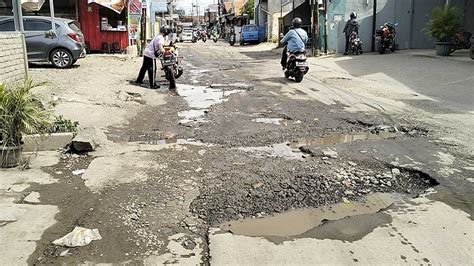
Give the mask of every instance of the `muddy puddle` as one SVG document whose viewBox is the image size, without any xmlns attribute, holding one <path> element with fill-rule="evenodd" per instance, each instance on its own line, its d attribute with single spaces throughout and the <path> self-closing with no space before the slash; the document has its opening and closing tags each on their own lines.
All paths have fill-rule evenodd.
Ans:
<svg viewBox="0 0 474 266">
<path fill-rule="evenodd" d="M 179 117 L 182 118 L 179 122 L 182 124 L 185 124 L 193 122 L 205 122 L 204 116 L 211 106 L 220 103 L 225 102 L 230 95 L 241 92 L 243 90 L 227 90 L 215 88 L 211 88 L 206 86 L 191 85 L 183 84 L 178 85 L 178 94 L 185 100 L 187 104 L 191 109 L 177 113 Z"/>
<path fill-rule="evenodd" d="M 205 143 L 192 139 L 178 139 L 173 138 L 169 139 L 153 140 L 145 142 L 140 142 L 140 144 L 155 145 L 169 146 L 170 145 L 184 145 L 201 146 L 205 146 L 209 147 L 213 146 L 213 145 L 209 143 Z"/>
<path fill-rule="evenodd" d="M 391 218 L 390 215 L 378 212 L 403 199 L 401 194 L 375 193 L 367 196 L 358 201 L 347 201 L 342 203 L 312 208 L 296 209 L 281 213 L 254 219 L 246 219 L 224 223 L 218 227 L 223 230 L 239 235 L 259 237 L 300 238 L 328 238 L 344 240 L 359 239 L 377 227 L 390 222 Z"/>
<path fill-rule="evenodd" d="M 292 146 L 300 147 L 300 146 L 323 145 L 333 145 L 338 144 L 351 143 L 359 141 L 375 141 L 399 137 L 400 135 L 399 133 L 387 132 L 383 132 L 376 134 L 369 132 L 363 132 L 365 133 L 347 134 L 335 134 L 326 136 L 316 139 L 303 139 L 297 140 L 291 143 Z"/>
<path fill-rule="evenodd" d="M 250 153 L 252 157 L 259 158 L 263 158 L 267 157 L 276 158 L 284 158 L 290 160 L 302 160 L 304 155 L 299 149 L 291 146 L 289 142 L 283 142 L 285 143 L 274 144 L 269 146 L 259 147 L 239 147 L 238 150 Z"/>
</svg>

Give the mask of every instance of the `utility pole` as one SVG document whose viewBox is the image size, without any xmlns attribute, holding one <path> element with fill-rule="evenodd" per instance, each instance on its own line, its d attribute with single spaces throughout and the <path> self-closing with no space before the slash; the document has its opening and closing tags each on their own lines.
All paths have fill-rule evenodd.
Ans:
<svg viewBox="0 0 474 266">
<path fill-rule="evenodd" d="M 292 19 L 296 18 L 295 17 L 295 0 L 293 0 L 292 3 Z"/>
</svg>

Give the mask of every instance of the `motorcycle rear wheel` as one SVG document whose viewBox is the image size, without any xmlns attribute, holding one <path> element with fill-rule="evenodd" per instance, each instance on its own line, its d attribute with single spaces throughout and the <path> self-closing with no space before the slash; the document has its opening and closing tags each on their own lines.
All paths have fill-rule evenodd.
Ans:
<svg viewBox="0 0 474 266">
<path fill-rule="evenodd" d="M 171 67 L 166 67 L 165 72 L 165 77 L 170 83 L 170 84 L 169 88 L 171 89 L 176 88 L 176 81 L 175 76 Z"/>
<path fill-rule="evenodd" d="M 304 76 L 303 73 L 302 73 L 298 71 L 295 75 L 295 80 L 297 83 L 301 83 L 303 79 Z"/>
<path fill-rule="evenodd" d="M 378 48 L 378 52 L 381 54 L 385 54 L 386 50 L 387 49 L 383 46 L 385 45 L 379 44 Z"/>
</svg>

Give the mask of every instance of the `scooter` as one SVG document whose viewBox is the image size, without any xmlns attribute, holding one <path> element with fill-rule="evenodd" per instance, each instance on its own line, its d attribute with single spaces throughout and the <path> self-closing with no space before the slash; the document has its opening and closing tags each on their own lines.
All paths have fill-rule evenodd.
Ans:
<svg viewBox="0 0 474 266">
<path fill-rule="evenodd" d="M 183 74 L 183 70 L 180 64 L 180 59 L 177 47 L 176 47 L 172 41 L 169 45 L 164 47 L 165 51 L 160 59 L 162 65 L 162 69 L 165 73 L 165 77 L 170 83 L 170 90 L 175 89 L 176 87 L 176 80 Z"/>
<path fill-rule="evenodd" d="M 290 77 L 294 77 L 295 81 L 298 83 L 302 82 L 304 75 L 308 73 L 309 69 L 309 67 L 307 61 L 306 53 L 304 52 L 300 52 L 296 53 L 288 53 L 288 57 L 286 69 L 284 73 L 285 77 L 285 78 L 289 79 Z"/>
<path fill-rule="evenodd" d="M 398 25 L 398 23 L 393 24 L 387 22 L 377 30 L 376 31 L 376 35 L 374 36 L 378 44 L 378 50 L 380 54 L 385 54 L 386 50 L 390 49 L 391 52 L 395 52 L 396 48 L 396 28 Z"/>
<path fill-rule="evenodd" d="M 349 43 L 350 41 L 350 50 L 352 54 L 356 55 L 363 54 L 362 44 L 363 44 L 358 35 L 356 32 L 352 32 L 350 36 Z"/>
<path fill-rule="evenodd" d="M 229 33 L 229 44 L 232 46 L 234 46 L 236 41 L 236 37 L 235 30 L 232 26 Z"/>
</svg>

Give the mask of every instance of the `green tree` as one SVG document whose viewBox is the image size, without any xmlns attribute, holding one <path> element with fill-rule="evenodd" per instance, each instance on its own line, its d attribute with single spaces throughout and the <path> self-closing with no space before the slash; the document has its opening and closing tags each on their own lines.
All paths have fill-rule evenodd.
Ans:
<svg viewBox="0 0 474 266">
<path fill-rule="evenodd" d="M 254 18 L 254 0 L 248 0 L 245 4 L 241 9 L 240 11 L 242 15 L 245 14 L 247 14 L 249 19 L 250 20 Z"/>
</svg>

